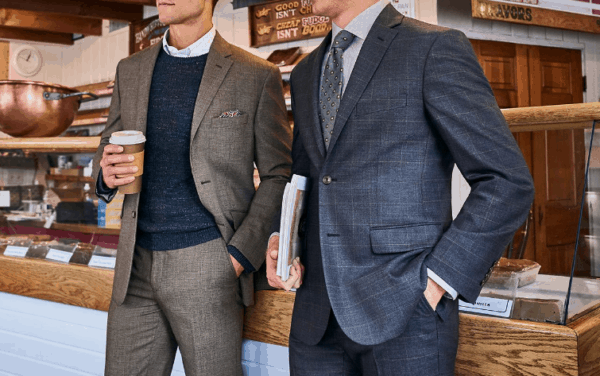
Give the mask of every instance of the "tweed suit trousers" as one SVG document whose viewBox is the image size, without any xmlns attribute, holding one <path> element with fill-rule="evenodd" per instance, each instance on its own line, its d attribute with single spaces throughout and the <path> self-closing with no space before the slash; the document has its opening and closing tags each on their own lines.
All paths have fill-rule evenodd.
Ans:
<svg viewBox="0 0 600 376">
<path fill-rule="evenodd" d="M 223 239 L 219 238 L 209 242 L 180 250 L 164 251 L 149 251 L 136 246 L 130 281 L 125 301 L 120 306 L 112 302 L 109 311 L 105 376 L 167 376 L 171 373 L 178 346 L 180 348 L 186 376 L 220 376 L 242 375 L 241 364 L 241 352 L 243 309 L 238 280 Z"/>
</svg>

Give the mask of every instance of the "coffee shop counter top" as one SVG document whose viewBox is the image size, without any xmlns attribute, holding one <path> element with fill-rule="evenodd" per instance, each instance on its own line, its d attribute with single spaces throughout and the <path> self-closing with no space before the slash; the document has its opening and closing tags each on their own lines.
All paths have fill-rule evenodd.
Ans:
<svg viewBox="0 0 600 376">
<path fill-rule="evenodd" d="M 459 352 L 457 358 L 456 375 L 600 375 L 600 307 L 595 305 L 566 326 L 517 320 L 478 316 L 464 313 L 460 313 Z M 0 255 L 0 291 L 8 293 L 102 311 L 108 311 L 114 271 L 97 269 L 78 265 L 59 264 L 43 260 L 13 258 Z M 282 291 L 257 291 L 255 305 L 246 309 L 244 327 L 244 338 L 256 344 L 270 344 L 284 347 L 288 346 L 288 337 L 295 294 Z"/>
</svg>

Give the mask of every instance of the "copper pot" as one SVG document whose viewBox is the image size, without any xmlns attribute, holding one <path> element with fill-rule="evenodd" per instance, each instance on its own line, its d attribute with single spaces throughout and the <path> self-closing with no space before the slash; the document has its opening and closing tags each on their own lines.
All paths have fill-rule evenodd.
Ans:
<svg viewBox="0 0 600 376">
<path fill-rule="evenodd" d="M 59 85 L 33 81 L 7 80 L 9 81 L 0 81 L 0 131 L 15 137 L 47 137 L 58 136 L 71 125 L 79 108 L 80 103 L 98 98 L 95 94 L 84 92 L 78 92 L 74 89 Z M 88 98 L 82 99 L 83 95 Z"/>
</svg>

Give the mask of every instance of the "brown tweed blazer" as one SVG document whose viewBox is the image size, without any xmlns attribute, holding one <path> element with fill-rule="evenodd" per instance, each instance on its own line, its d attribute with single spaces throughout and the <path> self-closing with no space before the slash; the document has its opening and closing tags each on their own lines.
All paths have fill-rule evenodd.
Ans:
<svg viewBox="0 0 600 376">
<path fill-rule="evenodd" d="M 257 271 L 264 260 L 269 233 L 277 228 L 282 194 L 291 171 L 291 132 L 288 122 L 279 70 L 268 62 L 228 43 L 217 33 L 210 50 L 195 106 L 191 130 L 191 144 L 190 155 L 192 172 L 199 197 L 202 203 L 213 215 L 225 241 L 240 250 Z M 162 42 L 123 60 L 118 65 L 109 117 L 94 162 L 94 176 L 98 176 L 100 162 L 103 150 L 113 132 L 124 130 L 146 131 L 149 94 L 154 67 Z M 139 194 L 125 196 L 112 297 L 116 304 L 121 304 L 125 297 L 130 277 L 136 234 Z M 253 304 L 253 274 L 242 274 L 240 278 L 241 294 L 245 305 Z M 254 163 L 260 173 L 261 181 L 259 189 L 255 192 L 253 182 Z M 240 110 L 244 115 L 234 118 L 218 118 L 224 111 Z"/>
</svg>

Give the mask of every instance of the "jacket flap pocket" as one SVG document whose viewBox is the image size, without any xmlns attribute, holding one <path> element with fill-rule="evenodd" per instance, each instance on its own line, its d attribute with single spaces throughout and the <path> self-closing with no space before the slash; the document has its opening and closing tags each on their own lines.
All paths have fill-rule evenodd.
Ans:
<svg viewBox="0 0 600 376">
<path fill-rule="evenodd" d="M 356 116 L 363 116 L 374 113 L 378 113 L 387 111 L 391 111 L 395 109 L 400 109 L 407 106 L 407 97 L 405 94 L 395 98 L 367 99 L 363 100 L 359 100 L 356 106 Z"/>
<path fill-rule="evenodd" d="M 372 228 L 370 232 L 370 237 L 372 252 L 376 254 L 387 254 L 405 252 L 418 249 L 433 247 L 437 242 L 441 236 L 442 232 L 442 224 L 432 223 L 420 224 L 401 226 Z"/>
</svg>

